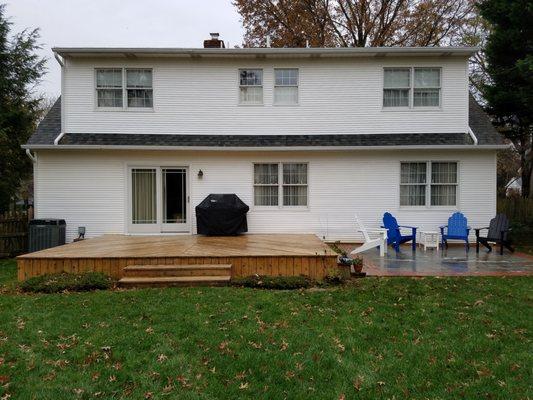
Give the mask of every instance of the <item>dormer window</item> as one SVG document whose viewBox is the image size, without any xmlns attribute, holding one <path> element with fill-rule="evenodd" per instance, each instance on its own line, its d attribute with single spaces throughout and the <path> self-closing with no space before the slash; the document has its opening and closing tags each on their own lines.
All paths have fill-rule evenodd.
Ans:
<svg viewBox="0 0 533 400">
<path fill-rule="evenodd" d="M 153 108 L 153 94 L 152 69 L 135 69 L 113 68 L 96 69 L 96 104 L 99 109 L 134 109 L 145 108 L 149 109 Z"/>
<path fill-rule="evenodd" d="M 400 68 L 384 68 L 383 93 L 383 108 L 409 108 L 440 107 L 441 103 L 441 69 L 433 67 L 427 68 L 417 68 L 402 67 Z"/>
<path fill-rule="evenodd" d="M 259 105 L 263 104 L 263 69 L 241 69 L 239 72 L 239 103 L 245 105 Z"/>
<path fill-rule="evenodd" d="M 96 72 L 96 82 L 97 102 L 97 106 L 103 108 L 123 108 L 123 100 L 122 69 L 98 69 Z"/>
<path fill-rule="evenodd" d="M 153 106 L 152 72 L 150 69 L 126 69 L 127 95 L 127 101 L 128 107 L 145 108 L 152 108 Z"/>
</svg>

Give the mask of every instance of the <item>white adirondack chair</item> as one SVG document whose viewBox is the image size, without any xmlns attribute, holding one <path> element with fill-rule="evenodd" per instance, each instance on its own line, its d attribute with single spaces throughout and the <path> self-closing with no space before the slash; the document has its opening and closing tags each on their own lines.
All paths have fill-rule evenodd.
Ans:
<svg viewBox="0 0 533 400">
<path fill-rule="evenodd" d="M 362 222 L 356 214 L 355 221 L 358 227 L 357 231 L 362 233 L 365 241 L 362 245 L 351 252 L 350 254 L 353 255 L 357 254 L 376 247 L 379 247 L 380 255 L 382 257 L 384 256 L 387 250 L 387 229 L 367 230 Z M 370 237 L 369 233 L 373 233 L 378 235 L 378 237 L 374 239 Z"/>
</svg>

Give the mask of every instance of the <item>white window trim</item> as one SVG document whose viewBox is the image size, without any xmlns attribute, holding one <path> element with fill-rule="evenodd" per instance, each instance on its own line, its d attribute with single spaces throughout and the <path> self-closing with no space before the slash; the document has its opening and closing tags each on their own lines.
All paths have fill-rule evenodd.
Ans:
<svg viewBox="0 0 533 400">
<path fill-rule="evenodd" d="M 309 211 L 310 207 L 310 198 L 309 194 L 310 180 L 310 175 L 309 162 L 305 161 L 260 161 L 252 163 L 252 193 L 253 211 L 270 211 L 278 209 L 282 209 L 294 211 Z M 275 186 L 277 185 L 258 184 L 256 185 L 254 181 L 255 165 L 260 165 L 263 164 L 278 164 L 278 205 L 267 206 L 255 205 L 255 186 Z M 283 184 L 283 164 L 307 164 L 307 185 L 301 184 L 287 185 Z M 307 205 L 303 206 L 299 206 L 283 205 L 283 186 L 306 186 Z"/>
<path fill-rule="evenodd" d="M 260 106 L 264 106 L 264 94 L 265 96 L 264 89 L 265 73 L 263 68 L 257 67 L 247 67 L 243 68 L 237 68 L 237 104 L 240 106 L 249 107 Z M 245 103 L 241 102 L 240 92 L 242 87 L 262 87 L 262 97 L 260 103 Z M 261 85 L 241 85 L 240 80 L 240 75 L 241 71 L 245 71 L 247 70 L 260 70 L 262 73 L 262 80 Z"/>
<path fill-rule="evenodd" d="M 155 100 L 154 77 L 154 70 L 150 67 L 129 67 L 107 66 L 99 66 L 94 68 L 93 79 L 94 110 L 102 112 L 154 112 L 156 99 Z M 127 107 L 127 84 L 126 80 L 127 78 L 126 71 L 129 70 L 150 70 L 152 74 L 152 107 Z M 122 72 L 122 107 L 99 107 L 98 105 L 97 71 L 104 69 L 120 69 Z"/>
<path fill-rule="evenodd" d="M 272 98 L 272 102 L 274 106 L 284 107 L 299 106 L 300 102 L 300 68 L 288 68 L 290 67 L 284 68 L 280 67 L 278 68 L 274 68 L 273 79 L 274 88 L 274 92 Z M 296 103 L 277 103 L 275 100 L 276 96 L 275 95 L 275 91 L 277 87 L 296 87 L 297 91 L 297 96 Z M 276 85 L 276 70 L 292 70 L 297 70 L 297 81 L 296 85 Z"/>
<path fill-rule="evenodd" d="M 440 66 L 409 66 L 401 65 L 399 66 L 387 66 L 382 68 L 381 86 L 382 90 L 381 93 L 381 109 L 386 112 L 425 111 L 443 111 L 443 68 Z M 400 107 L 384 106 L 384 92 L 385 88 L 384 84 L 385 76 L 385 69 L 410 69 L 409 105 Z M 439 98 L 439 106 L 414 106 L 414 69 L 439 69 L 439 81 L 440 85 Z"/>
<path fill-rule="evenodd" d="M 399 209 L 416 210 L 427 210 L 460 211 L 460 186 L 461 164 L 458 160 L 440 159 L 434 159 L 430 160 L 401 160 L 399 163 L 398 175 L 399 180 L 397 192 Z M 432 163 L 456 163 L 457 167 L 457 173 L 455 185 L 456 187 L 456 205 L 451 205 L 435 206 L 431 205 L 431 185 L 453 185 L 451 184 L 431 184 L 431 177 Z M 425 198 L 425 205 L 416 206 L 408 205 L 401 205 L 401 185 L 417 185 L 422 186 L 422 184 L 401 184 L 401 163 L 426 163 L 426 180 L 425 184 L 426 189 Z"/>
</svg>

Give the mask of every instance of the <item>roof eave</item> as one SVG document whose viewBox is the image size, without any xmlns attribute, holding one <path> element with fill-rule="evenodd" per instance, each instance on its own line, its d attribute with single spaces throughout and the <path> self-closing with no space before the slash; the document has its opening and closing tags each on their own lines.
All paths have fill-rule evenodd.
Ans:
<svg viewBox="0 0 533 400">
<path fill-rule="evenodd" d="M 412 56 L 460 56 L 469 57 L 479 51 L 479 47 L 361 47 L 329 48 L 240 48 L 236 49 L 190 48 L 127 48 L 53 47 L 51 51 L 64 57 L 110 57 L 114 56 L 121 57 L 141 57 L 151 56 L 174 57 L 257 57 L 265 58 L 272 57 L 369 57 Z"/>
</svg>

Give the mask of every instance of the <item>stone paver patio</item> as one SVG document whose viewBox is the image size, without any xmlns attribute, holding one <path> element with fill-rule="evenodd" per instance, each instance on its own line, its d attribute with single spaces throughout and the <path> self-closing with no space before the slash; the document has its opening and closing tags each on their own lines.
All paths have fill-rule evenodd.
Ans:
<svg viewBox="0 0 533 400">
<path fill-rule="evenodd" d="M 492 276 L 533 275 L 533 256 L 517 252 L 513 253 L 505 252 L 502 257 L 496 247 L 490 254 L 483 249 L 476 255 L 475 246 L 471 246 L 470 251 L 466 252 L 464 246 L 452 246 L 445 250 L 429 249 L 425 252 L 420 246 L 414 254 L 409 246 L 402 246 L 401 252 L 397 254 L 390 246 L 385 257 L 381 258 L 378 251 L 373 249 L 361 254 L 364 260 L 363 272 L 370 276 Z M 349 252 L 358 246 L 356 245 L 343 245 L 344 249 Z"/>
</svg>

